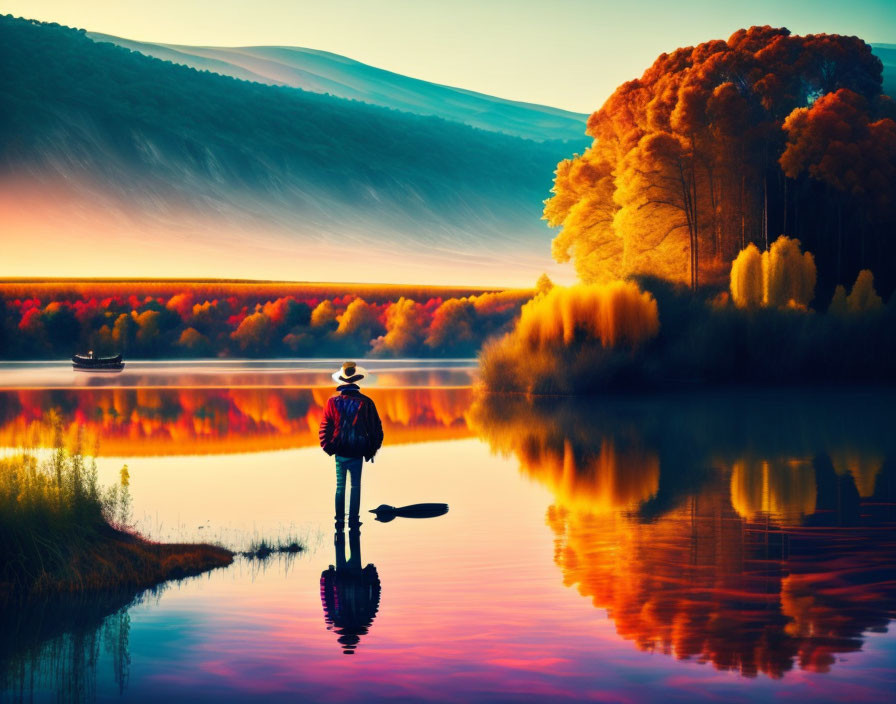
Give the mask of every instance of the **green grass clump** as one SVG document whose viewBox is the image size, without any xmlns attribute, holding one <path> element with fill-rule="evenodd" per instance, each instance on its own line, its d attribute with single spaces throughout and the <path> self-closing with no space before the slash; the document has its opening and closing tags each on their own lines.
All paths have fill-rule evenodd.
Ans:
<svg viewBox="0 0 896 704">
<path fill-rule="evenodd" d="M 265 560 L 276 554 L 295 554 L 304 550 L 304 547 L 298 539 L 291 537 L 273 541 L 263 538 L 254 541 L 249 545 L 248 549 L 238 554 L 249 559 Z"/>
</svg>

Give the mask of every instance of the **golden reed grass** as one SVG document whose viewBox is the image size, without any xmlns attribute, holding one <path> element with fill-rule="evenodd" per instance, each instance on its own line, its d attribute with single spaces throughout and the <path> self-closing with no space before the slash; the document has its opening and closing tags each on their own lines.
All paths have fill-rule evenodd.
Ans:
<svg viewBox="0 0 896 704">
<path fill-rule="evenodd" d="M 616 281 L 606 284 L 582 284 L 569 287 L 556 286 L 549 291 L 537 296 L 523 306 L 520 317 L 513 330 L 503 337 L 486 345 L 479 357 L 483 383 L 492 390 L 537 393 L 566 393 L 574 391 L 577 379 L 588 380 L 589 385 L 601 385 L 597 378 L 605 375 L 608 383 L 619 376 L 620 370 L 627 366 L 643 345 L 658 334 L 660 325 L 657 303 L 653 296 L 630 281 Z"/>
</svg>

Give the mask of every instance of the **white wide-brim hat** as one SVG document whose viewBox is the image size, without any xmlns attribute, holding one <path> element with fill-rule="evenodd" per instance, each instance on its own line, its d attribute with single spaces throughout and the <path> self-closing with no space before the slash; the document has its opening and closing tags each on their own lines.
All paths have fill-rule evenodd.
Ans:
<svg viewBox="0 0 896 704">
<path fill-rule="evenodd" d="M 369 373 L 365 368 L 359 365 L 354 365 L 354 374 L 350 375 L 345 374 L 346 365 L 344 365 L 330 376 L 332 377 L 333 381 L 339 384 L 357 383 L 359 381 L 367 377 Z"/>
</svg>

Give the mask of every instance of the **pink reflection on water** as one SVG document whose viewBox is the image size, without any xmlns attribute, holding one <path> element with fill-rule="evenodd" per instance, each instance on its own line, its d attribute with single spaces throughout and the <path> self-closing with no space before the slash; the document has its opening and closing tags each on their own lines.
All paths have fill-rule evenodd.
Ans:
<svg viewBox="0 0 896 704">
<path fill-rule="evenodd" d="M 240 564 L 163 596 L 159 605 L 136 612 L 132 642 L 141 642 L 141 619 L 156 619 L 173 630 L 161 652 L 146 645 L 134 659 L 133 691 L 163 694 L 176 688 L 210 698 L 280 696 L 325 701 L 402 698 L 409 700 L 587 700 L 621 702 L 816 698 L 880 702 L 894 685 L 893 636 L 875 635 L 894 615 L 892 502 L 880 493 L 859 497 L 854 476 L 819 457 L 795 467 L 782 461 L 726 462 L 680 487 L 660 513 L 645 520 L 636 512 L 683 469 L 640 435 L 637 422 L 623 432 L 575 414 L 509 416 L 506 405 L 476 419 L 480 431 L 505 458 L 471 436 L 468 389 L 384 390 L 374 393 L 394 435 L 407 440 L 387 445 L 377 463 L 364 469 L 363 506 L 445 500 L 452 510 L 438 519 L 380 524 L 365 515 L 360 566 L 375 564 L 381 590 L 377 609 L 347 657 L 321 600 L 321 574 L 340 562 L 332 541 L 332 461 L 313 447 L 313 419 L 326 390 L 155 390 L 145 394 L 82 392 L 57 397 L 88 419 L 88 405 L 131 409 L 142 427 L 170 432 L 185 416 L 192 423 L 219 410 L 227 423 L 211 424 L 221 455 L 133 458 L 132 485 L 140 509 L 163 511 L 162 520 L 256 522 L 302 517 L 328 533 L 288 570 L 276 564 L 257 574 Z M 293 443 L 289 451 L 237 454 L 229 441 L 252 430 Z M 31 391 L 15 398 L 36 419 L 45 397 Z M 875 462 L 872 488 L 889 486 L 890 465 Z M 186 447 L 190 437 L 173 434 L 170 447 Z"/>
</svg>

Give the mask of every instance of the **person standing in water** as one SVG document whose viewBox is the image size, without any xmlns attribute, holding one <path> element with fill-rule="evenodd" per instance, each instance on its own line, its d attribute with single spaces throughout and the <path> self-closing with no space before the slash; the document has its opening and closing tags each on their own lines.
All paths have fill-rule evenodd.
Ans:
<svg viewBox="0 0 896 704">
<path fill-rule="evenodd" d="M 338 528 L 343 524 L 345 517 L 345 488 L 346 474 L 349 475 L 351 487 L 349 503 L 349 526 L 356 528 L 359 524 L 361 474 L 364 461 L 373 461 L 375 455 L 382 445 L 384 437 L 381 421 L 374 402 L 361 393 L 358 383 L 369 375 L 367 370 L 351 361 L 346 361 L 339 370 L 333 373 L 332 378 L 338 385 L 336 394 L 328 399 L 319 429 L 319 438 L 322 449 L 330 456 L 335 456 L 336 472 L 335 519 Z"/>
</svg>

